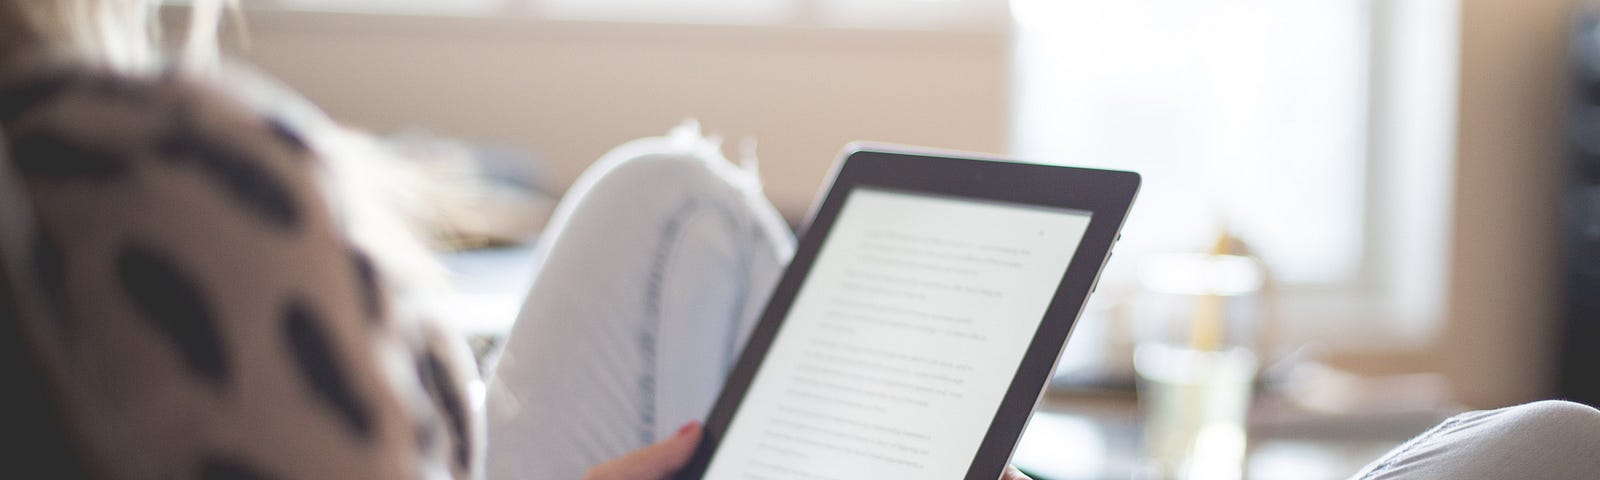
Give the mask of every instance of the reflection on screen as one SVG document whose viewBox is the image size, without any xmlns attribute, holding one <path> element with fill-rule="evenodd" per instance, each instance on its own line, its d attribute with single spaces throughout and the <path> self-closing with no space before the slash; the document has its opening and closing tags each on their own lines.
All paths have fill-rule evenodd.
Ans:
<svg viewBox="0 0 1600 480">
<path fill-rule="evenodd" d="M 706 479 L 956 479 L 963 478 L 1090 220 L 1087 212 L 860 188 L 851 191 L 707 471 Z"/>
</svg>

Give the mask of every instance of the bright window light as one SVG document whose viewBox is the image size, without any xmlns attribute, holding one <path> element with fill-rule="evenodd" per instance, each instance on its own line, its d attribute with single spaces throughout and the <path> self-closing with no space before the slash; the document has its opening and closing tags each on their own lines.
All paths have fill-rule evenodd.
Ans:
<svg viewBox="0 0 1600 480">
<path fill-rule="evenodd" d="M 1367 162 L 1366 123 L 1368 108 L 1368 2 L 1360 0 L 1012 0 L 1016 23 L 1013 153 L 1023 158 L 1054 163 L 1137 170 L 1147 179 L 1126 229 L 1118 256 L 1135 259 L 1142 252 L 1203 251 L 1212 244 L 1221 224 L 1252 245 L 1282 283 L 1301 286 L 1335 286 L 1354 281 L 1362 266 Z M 1112 276 L 1131 281 L 1131 265 Z"/>
</svg>

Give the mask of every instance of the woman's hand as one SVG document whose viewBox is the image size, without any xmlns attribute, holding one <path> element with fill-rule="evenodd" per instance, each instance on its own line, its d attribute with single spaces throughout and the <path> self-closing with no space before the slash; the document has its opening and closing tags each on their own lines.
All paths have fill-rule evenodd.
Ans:
<svg viewBox="0 0 1600 480">
<path fill-rule="evenodd" d="M 697 422 L 691 422 L 680 428 L 673 437 L 593 468 L 585 476 L 585 480 L 667 480 L 688 463 L 696 448 L 702 434 L 702 426 Z"/>
<path fill-rule="evenodd" d="M 1008 465 L 1005 470 L 1000 480 L 1031 480 L 1030 477 L 1023 474 L 1017 469 L 1014 466 Z"/>
<path fill-rule="evenodd" d="M 681 427 L 673 437 L 609 462 L 596 466 L 586 474 L 585 480 L 666 480 L 687 464 L 693 454 L 702 434 L 702 426 L 697 422 L 692 422 Z M 1008 466 L 1000 480 L 1031 480 L 1014 467 Z"/>
</svg>

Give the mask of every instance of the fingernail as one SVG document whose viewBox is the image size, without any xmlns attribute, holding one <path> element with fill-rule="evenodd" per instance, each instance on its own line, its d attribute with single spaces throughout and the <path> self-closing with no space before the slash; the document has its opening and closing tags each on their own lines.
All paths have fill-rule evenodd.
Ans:
<svg viewBox="0 0 1600 480">
<path fill-rule="evenodd" d="M 675 436 L 679 437 L 686 436 L 698 427 L 699 423 L 696 421 L 690 421 L 683 425 L 676 431 Z"/>
</svg>

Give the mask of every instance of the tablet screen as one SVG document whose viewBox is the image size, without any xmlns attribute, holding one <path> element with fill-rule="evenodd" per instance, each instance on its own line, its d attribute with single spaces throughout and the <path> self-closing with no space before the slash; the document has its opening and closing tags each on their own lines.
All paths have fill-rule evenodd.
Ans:
<svg viewBox="0 0 1600 480">
<path fill-rule="evenodd" d="M 963 479 L 1089 224 L 1090 212 L 859 187 L 851 190 L 707 469 L 707 480 L 790 478 L 851 480 L 884 478 Z"/>
</svg>

